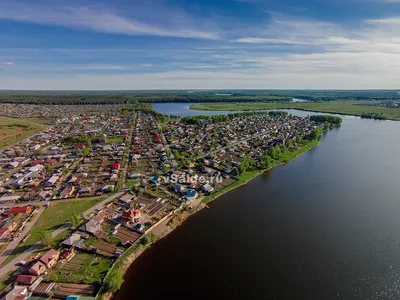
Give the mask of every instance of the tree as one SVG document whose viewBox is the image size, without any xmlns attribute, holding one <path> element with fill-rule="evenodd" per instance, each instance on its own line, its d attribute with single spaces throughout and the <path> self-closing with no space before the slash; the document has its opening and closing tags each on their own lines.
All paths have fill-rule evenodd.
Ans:
<svg viewBox="0 0 400 300">
<path fill-rule="evenodd" d="M 170 168 L 166 165 L 163 165 L 162 169 L 163 173 L 167 173 L 168 172 Z"/>
<path fill-rule="evenodd" d="M 264 155 L 262 159 L 262 168 L 267 169 L 269 169 L 271 165 L 270 163 L 270 159 L 269 155 Z"/>
<path fill-rule="evenodd" d="M 286 141 L 286 147 L 290 149 L 291 148 L 293 147 L 293 141 L 289 139 L 289 140 Z"/>
<path fill-rule="evenodd" d="M 321 128 L 317 128 L 313 130 L 309 136 L 309 139 L 312 140 L 318 140 L 322 134 L 323 132 Z"/>
<path fill-rule="evenodd" d="M 114 271 L 110 273 L 106 280 L 105 285 L 106 290 L 114 293 L 115 292 L 119 290 L 122 285 L 124 281 L 122 273 L 117 271 Z"/>
<path fill-rule="evenodd" d="M 43 151 L 40 149 L 39 149 L 35 151 L 34 154 L 36 156 L 43 156 Z"/>
<path fill-rule="evenodd" d="M 78 228 L 81 222 L 79 216 L 75 215 L 72 215 L 70 219 L 71 224 L 74 228 Z"/>
<path fill-rule="evenodd" d="M 22 150 L 18 149 L 19 150 L 15 150 L 15 156 L 17 157 L 21 157 L 23 154 Z"/>
<path fill-rule="evenodd" d="M 90 149 L 88 148 L 84 148 L 82 152 L 82 153 L 84 156 L 88 156 L 90 153 Z"/>
<path fill-rule="evenodd" d="M 240 164 L 238 168 L 238 170 L 239 174 L 243 174 L 246 170 L 245 166 L 243 165 L 245 164 Z"/>
<path fill-rule="evenodd" d="M 50 247 L 54 244 L 54 240 L 50 231 L 47 230 L 42 233 L 42 244 L 46 247 Z"/>
</svg>

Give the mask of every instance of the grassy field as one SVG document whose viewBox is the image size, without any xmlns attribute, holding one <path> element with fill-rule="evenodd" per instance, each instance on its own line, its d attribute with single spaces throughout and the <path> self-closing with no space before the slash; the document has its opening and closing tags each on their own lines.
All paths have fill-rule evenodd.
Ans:
<svg viewBox="0 0 400 300">
<path fill-rule="evenodd" d="M 396 108 L 391 108 L 371 106 L 363 106 L 359 104 L 369 104 L 378 103 L 375 101 L 332 101 L 328 102 L 314 102 L 302 103 L 298 102 L 282 103 L 275 102 L 261 103 L 226 103 L 204 104 L 193 105 L 189 108 L 199 110 L 223 110 L 227 111 L 246 110 L 282 109 L 296 109 L 328 113 L 335 113 L 360 116 L 365 113 L 383 114 L 387 119 L 394 120 L 400 120 L 400 109 Z"/>
<path fill-rule="evenodd" d="M 112 143 L 123 143 L 125 139 L 122 137 L 107 137 L 107 142 Z"/>
<path fill-rule="evenodd" d="M 0 117 L 0 149 L 18 142 L 35 134 L 43 130 L 46 126 L 38 123 L 31 120 L 20 119 L 16 119 L 5 117 Z"/>
<path fill-rule="evenodd" d="M 39 241 L 40 241 L 42 232 L 47 230 L 51 231 L 55 230 L 69 221 L 72 215 L 81 215 L 82 213 L 103 200 L 102 196 L 92 199 L 79 199 L 75 201 L 71 201 L 65 202 L 60 201 L 49 206 L 46 210 L 41 216 L 30 232 L 30 236 L 24 245 L 32 245 Z"/>
<path fill-rule="evenodd" d="M 66 200 L 63 202 L 58 202 L 47 208 L 45 212 L 41 216 L 30 232 L 30 236 L 25 243 L 20 243 L 10 256 L 1 265 L 5 265 L 19 255 L 28 249 L 34 244 L 41 240 L 42 233 L 47 230 L 53 231 L 69 221 L 71 216 L 75 214 L 79 215 L 96 204 L 104 200 L 104 197 L 94 197 L 96 198 L 88 199 Z M 68 237 L 70 232 L 67 230 L 62 232 L 54 238 L 55 243 L 61 241 Z"/>
</svg>

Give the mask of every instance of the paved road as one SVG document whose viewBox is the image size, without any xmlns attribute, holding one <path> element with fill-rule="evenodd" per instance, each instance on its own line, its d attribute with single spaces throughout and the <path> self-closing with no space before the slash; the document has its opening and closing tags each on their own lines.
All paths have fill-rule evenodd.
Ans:
<svg viewBox="0 0 400 300">
<path fill-rule="evenodd" d="M 0 269 L 0 277 L 1 277 L 12 271 L 16 270 L 19 267 L 15 265 L 20 261 L 23 260 L 32 255 L 35 251 L 41 247 L 41 243 L 39 242 L 31 247 L 21 254 L 16 257 L 6 265 Z M 121 192 L 111 196 L 89 209 L 83 213 L 85 219 L 89 215 L 97 210 L 101 209 L 104 205 L 104 204 L 117 198 L 124 194 L 126 192 Z M 64 231 L 70 228 L 70 224 L 65 224 L 58 229 L 52 232 L 53 238 Z M 36 215 L 34 220 L 30 224 L 28 229 L 28 225 L 25 231 L 29 231 L 36 222 L 45 209 L 45 207 L 43 207 L 38 210 L 42 213 Z M 5 256 L 2 262 L 9 257 Z M 23 236 L 25 235 L 20 235 Z"/>
<path fill-rule="evenodd" d="M 17 247 L 20 242 L 25 238 L 39 218 L 45 210 L 45 207 L 42 207 L 37 210 L 35 215 L 31 222 L 27 223 L 21 235 L 8 244 L 4 252 L 1 254 L 0 259 L 0 266 Z M 21 260 L 20 258 L 17 262 Z M 9 264 L 5 265 L 8 266 L 8 265 Z M 2 267 L 1 270 L 3 269 Z M 1 273 L 0 276 L 1 278 Z"/>
<path fill-rule="evenodd" d="M 31 221 L 26 224 L 24 229 L 20 236 L 16 238 L 11 242 L 7 245 L 6 249 L 3 252 L 0 257 L 0 266 L 15 249 L 22 240 L 26 237 L 33 226 L 34 225 L 45 210 L 45 208 L 41 206 L 36 212 L 34 217 Z"/>
<path fill-rule="evenodd" d="M 107 198 L 101 202 L 97 204 L 83 213 L 84 218 L 86 218 L 87 220 L 89 214 L 96 212 L 94 211 L 99 210 L 103 208 L 105 204 L 106 203 L 115 199 L 119 197 L 124 194 L 126 193 L 124 192 L 120 192 L 118 193 L 113 195 Z"/>
<path fill-rule="evenodd" d="M 37 243 L 21 254 L 16 257 L 6 265 L 0 268 L 0 277 L 2 277 L 12 271 L 15 271 L 18 267 L 16 264 L 21 261 L 24 260 L 34 254 L 34 252 L 40 248 L 42 244 L 38 243 Z"/>
<path fill-rule="evenodd" d="M 80 201 L 93 200 L 93 198 L 100 198 L 97 196 L 95 197 L 84 197 L 80 198 L 62 199 L 58 199 L 46 201 L 36 201 L 26 202 L 14 203 L 10 203 L 0 204 L 0 208 L 3 208 L 20 207 L 29 205 L 34 206 L 43 206 L 50 202 L 50 204 L 55 203 L 62 202 L 66 203 L 72 201 Z"/>
<path fill-rule="evenodd" d="M 71 228 L 71 225 L 68 223 L 65 224 L 61 226 L 61 227 L 57 229 L 52 232 L 52 237 L 54 238 L 60 234 L 61 233 Z"/>
</svg>

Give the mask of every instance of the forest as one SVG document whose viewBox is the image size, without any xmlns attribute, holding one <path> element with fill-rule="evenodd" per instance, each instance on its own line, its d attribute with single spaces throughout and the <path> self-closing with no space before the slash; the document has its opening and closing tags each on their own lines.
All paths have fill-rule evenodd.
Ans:
<svg viewBox="0 0 400 300">
<path fill-rule="evenodd" d="M 139 102 L 146 103 L 193 102 L 202 102 L 206 103 L 213 102 L 227 103 L 240 102 L 292 102 L 292 97 L 315 102 L 324 102 L 340 100 L 379 100 L 384 101 L 388 100 L 393 101 L 400 100 L 400 93 L 396 90 L 362 90 L 358 91 L 324 90 L 205 90 L 185 91 L 181 90 L 155 91 L 6 91 L 4 90 L 0 92 L 0 103 L 18 103 L 41 104 L 109 104 L 113 103 L 122 104 L 131 104 Z"/>
</svg>

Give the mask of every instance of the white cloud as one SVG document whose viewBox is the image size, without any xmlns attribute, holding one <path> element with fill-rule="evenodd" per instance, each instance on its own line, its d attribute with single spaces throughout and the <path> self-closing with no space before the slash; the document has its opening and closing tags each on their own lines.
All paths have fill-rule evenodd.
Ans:
<svg viewBox="0 0 400 300">
<path fill-rule="evenodd" d="M 232 41 L 233 42 L 243 43 L 256 44 L 300 44 L 304 44 L 306 43 L 292 40 L 281 39 L 275 38 L 271 38 L 251 37 L 242 37 L 244 38 L 239 38 Z"/>
<path fill-rule="evenodd" d="M 234 60 L 241 61 L 246 60 L 256 62 L 257 67 L 234 71 L 212 70 L 187 70 L 138 74 L 123 74 L 101 75 L 84 74 L 78 75 L 39 77 L 19 78 L 8 75 L 2 78 L 0 73 L 0 89 L 60 89 L 104 90 L 123 89 L 211 89 L 217 88 L 230 89 L 234 88 L 253 89 L 278 89 L 282 88 L 317 89 L 363 89 L 380 88 L 385 89 L 398 88 L 398 73 L 399 63 L 393 64 L 397 55 L 391 54 L 371 54 L 361 56 L 357 53 L 322 53 L 320 54 L 309 54 L 274 57 L 243 58 L 238 57 Z"/>
<path fill-rule="evenodd" d="M 49 71 L 70 71 L 54 77 L 35 73 L 35 77 L 17 72 L 0 76 L 0 89 L 185 89 L 208 88 L 294 88 L 347 89 L 398 88 L 398 70 L 400 66 L 400 33 L 397 29 L 400 22 L 400 17 L 365 20 L 358 24 L 357 29 L 338 24 L 290 17 L 279 14 L 272 14 L 272 19 L 262 26 L 255 26 L 245 29 L 236 27 L 227 35 L 232 42 L 216 41 L 208 41 L 206 45 L 195 44 L 176 49 L 70 49 L 54 49 L 53 59 L 59 57 L 66 63 L 77 57 L 81 59 L 93 58 L 97 61 L 111 62 L 111 65 L 96 64 L 85 66 L 76 63 L 68 66 L 52 65 L 41 69 L 38 60 L 46 60 L 46 56 L 38 52 L 30 67 L 20 63 L 25 53 L 19 58 L 5 56 L 0 59 L 18 61 L 18 68 L 27 68 Z M 189 21 L 186 14 L 179 11 L 174 13 L 162 11 L 167 22 L 154 21 L 155 15 L 151 18 L 154 22 L 140 21 L 111 10 L 107 11 L 100 7 L 40 7 L 43 11 L 38 8 L 24 5 L 19 11 L 13 3 L 8 8 L 0 3 L 0 17 L 32 22 L 36 19 L 45 24 L 56 24 L 67 27 L 82 28 L 103 32 L 130 34 L 147 34 L 165 36 L 196 37 L 211 39 L 220 37 L 216 30 L 207 30 L 196 21 Z M 141 74 L 133 74 L 133 67 L 124 66 L 123 60 L 130 61 L 132 65 L 140 67 Z M 151 67 L 148 72 L 141 69 Z M 128 59 L 134 56 L 135 62 Z M 210 28 L 218 27 L 213 24 Z"/>
<path fill-rule="evenodd" d="M 186 69 L 214 69 L 218 67 L 214 65 L 205 65 L 199 64 L 196 64 L 192 65 L 184 65 L 183 68 Z"/>
<path fill-rule="evenodd" d="M 0 60 L 0 65 L 14 65 L 14 63 L 12 62 L 7 61 L 1 62 Z"/>
<path fill-rule="evenodd" d="M 200 29 L 186 21 L 191 17 L 182 11 L 176 12 L 169 12 L 170 18 L 168 14 L 159 15 L 157 19 L 150 20 L 150 22 L 140 21 L 136 19 L 127 17 L 122 13 L 111 8 L 93 4 L 89 5 L 81 5 L 70 2 L 66 5 L 60 5 L 60 2 L 50 1 L 33 1 L 26 2 L 16 0 L 12 1 L 0 1 L 0 19 L 12 20 L 61 26 L 72 28 L 81 28 L 99 32 L 129 35 L 150 35 L 170 37 L 192 38 L 205 39 L 218 39 L 218 33 Z"/>
</svg>

